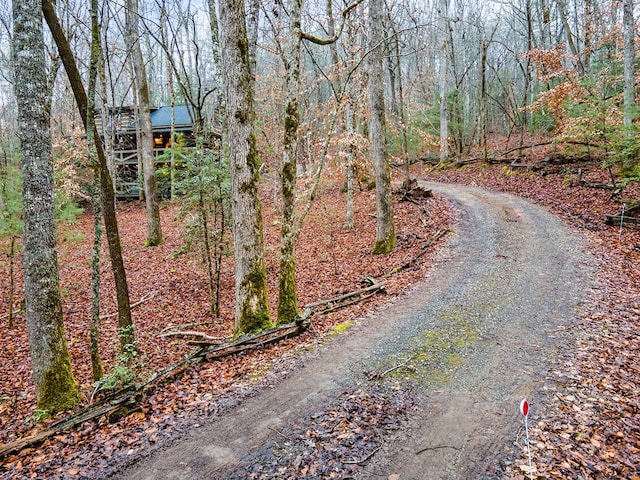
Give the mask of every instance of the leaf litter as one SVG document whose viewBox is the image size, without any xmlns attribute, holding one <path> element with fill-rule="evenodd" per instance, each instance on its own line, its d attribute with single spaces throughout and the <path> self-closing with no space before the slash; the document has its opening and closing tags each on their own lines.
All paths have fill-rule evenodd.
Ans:
<svg viewBox="0 0 640 480">
<path fill-rule="evenodd" d="M 535 478 L 640 478 L 640 407 L 638 322 L 640 317 L 640 230 L 604 225 L 604 216 L 619 213 L 623 201 L 639 201 L 638 186 L 628 187 L 620 198 L 612 198 L 609 190 L 579 186 L 566 179 L 574 174 L 559 167 L 536 172 L 499 166 L 476 166 L 440 171 L 415 165 L 418 178 L 472 184 L 517 194 L 549 208 L 591 238 L 591 248 L 600 261 L 598 279 L 586 302 L 580 306 L 579 321 L 566 332 L 572 347 L 562 351 L 544 384 L 543 404 L 531 404 L 530 429 Z M 180 379 L 159 389 L 141 403 L 136 412 L 111 423 L 104 417 L 6 459 L 0 467 L 1 478 L 101 478 L 222 413 L 296 364 L 297 355 L 337 325 L 363 316 L 368 310 L 381 306 L 389 297 L 376 296 L 363 303 L 313 319 L 311 330 L 301 337 L 254 352 L 190 368 Z M 271 445 L 252 454 L 253 472 L 236 472 L 239 478 L 357 478 L 367 461 L 401 426 L 415 405 L 410 391 L 372 383 L 342 393 L 330 408 L 313 416 L 305 426 L 292 425 L 273 437 Z M 180 358 L 188 350 L 181 342 L 158 342 L 157 334 L 168 325 L 201 324 L 210 336 L 226 336 L 232 328 L 232 262 L 224 261 L 222 320 L 212 322 L 207 313 L 205 275 L 196 259 L 172 256 L 181 243 L 182 227 L 172 204 L 164 207 L 166 242 L 162 247 L 144 250 L 144 214 L 138 203 L 119 205 L 119 216 L 133 301 L 155 291 L 154 300 L 142 303 L 134 313 L 146 370 L 150 373 Z M 429 217 L 421 207 L 405 202 L 397 204 L 399 247 L 390 257 L 380 258 L 369 254 L 375 227 L 373 193 L 360 191 L 357 197 L 357 231 L 343 230 L 337 188 L 328 189 L 305 227 L 298 250 L 298 278 L 301 303 L 309 303 L 352 290 L 364 276 L 379 276 L 412 258 L 429 237 L 452 223 L 454 214 L 441 198 L 428 200 Z M 0 325 L 4 340 L 0 348 L 0 438 L 4 443 L 47 427 L 33 424 L 34 396 L 31 380 L 24 320 L 18 316 L 16 329 Z M 89 305 L 87 257 L 90 247 L 63 243 L 60 248 L 66 327 L 76 375 L 88 399 L 90 376 L 86 338 Z M 525 479 L 530 477 L 522 432 L 514 432 L 511 451 L 504 455 L 497 478 Z M 278 222 L 266 220 L 267 265 L 272 298 L 276 289 Z M 423 277 L 429 257 L 391 280 L 386 289 L 392 297 Z M 107 368 L 115 362 L 114 322 L 103 324 L 103 352 Z M 581 165 L 590 181 L 606 183 L 610 174 L 594 163 Z M 112 281 L 104 280 L 105 312 L 115 310 Z M 90 240 L 90 219 L 81 217 L 77 228 Z M 5 261 L 0 266 L 0 281 L 5 283 Z M 266 201 L 265 219 L 275 218 Z M 0 307 L 7 311 L 6 299 L 0 296 Z M 110 270 L 103 263 L 103 275 L 107 278 Z M 335 221 L 325 221 L 329 213 Z"/>
</svg>

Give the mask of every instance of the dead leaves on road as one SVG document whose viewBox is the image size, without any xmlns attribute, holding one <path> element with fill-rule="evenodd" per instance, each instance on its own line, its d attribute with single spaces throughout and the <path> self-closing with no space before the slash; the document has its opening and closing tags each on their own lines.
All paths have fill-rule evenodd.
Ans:
<svg viewBox="0 0 640 480">
<path fill-rule="evenodd" d="M 518 194 L 548 207 L 585 232 L 592 239 L 592 250 L 600 262 L 599 275 L 586 303 L 577 307 L 579 322 L 568 333 L 568 343 L 557 362 L 556 368 L 545 381 L 544 404 L 533 405 L 534 416 L 530 422 L 531 448 L 534 464 L 534 478 L 569 479 L 640 479 L 640 338 L 640 228 L 608 226 L 604 223 L 606 215 L 618 212 L 622 205 L 611 198 L 611 191 L 573 186 L 564 181 L 569 173 L 560 171 L 544 177 L 527 172 L 512 172 L 500 167 L 475 167 L 438 173 L 434 179 L 459 181 Z M 506 461 L 504 478 L 529 480 L 526 447 L 521 438 L 512 459 Z M 587 166 L 589 178 L 594 182 L 607 180 L 609 173 L 592 164 Z M 637 185 L 623 192 L 625 198 L 640 200 L 640 192 Z"/>
<path fill-rule="evenodd" d="M 276 480 L 282 478 L 327 479 L 362 478 L 367 461 L 385 446 L 385 442 L 404 425 L 416 407 L 410 389 L 368 384 L 354 391 L 344 391 L 331 405 L 303 420 L 300 425 L 293 425 L 283 428 L 259 451 L 253 452 L 241 461 L 243 469 L 226 475 L 228 479 L 247 479 Z"/>
</svg>

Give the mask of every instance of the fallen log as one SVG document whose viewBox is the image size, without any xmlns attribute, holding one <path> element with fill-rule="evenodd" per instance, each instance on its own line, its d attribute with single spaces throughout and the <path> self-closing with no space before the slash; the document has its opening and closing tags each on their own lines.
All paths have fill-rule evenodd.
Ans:
<svg viewBox="0 0 640 480">
<path fill-rule="evenodd" d="M 623 224 L 640 224 L 640 218 L 636 217 L 616 215 L 612 215 L 605 218 L 605 223 L 608 225 L 618 226 L 622 223 Z"/>
<path fill-rule="evenodd" d="M 385 275 L 386 277 L 391 276 L 405 269 L 410 267 L 426 253 L 431 246 L 443 236 L 452 230 L 447 229 L 439 231 L 430 239 L 422 246 L 420 252 L 404 264 L 391 270 Z"/>
<path fill-rule="evenodd" d="M 208 344 L 201 342 L 200 348 L 196 349 L 179 361 L 154 374 L 150 379 L 141 385 L 129 387 L 114 393 L 49 426 L 44 430 L 35 434 L 0 446 L 0 460 L 11 454 L 17 453 L 23 449 L 41 444 L 47 439 L 76 427 L 86 422 L 107 415 L 110 421 L 115 421 L 128 413 L 133 412 L 132 408 L 161 385 L 175 378 L 192 365 L 205 361 L 211 361 L 254 348 L 256 348 L 298 335 L 305 331 L 310 324 L 311 311 L 307 311 L 294 323 L 280 326 L 273 329 L 250 335 L 246 335 L 226 344 Z"/>
<path fill-rule="evenodd" d="M 317 314 L 321 314 L 337 310 L 361 301 L 372 296 L 377 293 L 385 291 L 385 284 L 378 282 L 368 276 L 367 278 L 374 283 L 367 287 L 329 299 L 308 304 L 304 307 Z"/>
<path fill-rule="evenodd" d="M 244 335 L 230 342 L 221 344 L 195 340 L 187 342 L 188 344 L 201 347 L 202 351 L 199 355 L 210 361 L 218 359 L 253 348 L 264 346 L 270 344 L 299 335 L 309 328 L 312 311 L 306 309 L 296 322 L 278 326 L 255 334 Z"/>
<path fill-rule="evenodd" d="M 169 338 L 188 339 L 186 340 L 195 339 L 201 339 L 208 342 L 215 342 L 220 343 L 226 339 L 223 337 L 213 337 L 203 332 L 187 330 L 167 330 L 169 331 L 164 331 L 157 335 L 161 338 Z"/>
<path fill-rule="evenodd" d="M 618 226 L 625 223 L 634 224 L 640 224 L 640 205 L 635 205 L 631 207 L 622 210 L 620 214 L 613 215 L 609 215 L 605 217 L 605 224 L 609 225 Z"/>
</svg>

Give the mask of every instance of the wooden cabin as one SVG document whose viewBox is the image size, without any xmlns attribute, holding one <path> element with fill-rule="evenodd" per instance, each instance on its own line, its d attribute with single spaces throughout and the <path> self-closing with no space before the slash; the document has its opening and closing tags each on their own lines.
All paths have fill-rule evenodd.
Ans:
<svg viewBox="0 0 640 480">
<path fill-rule="evenodd" d="M 142 187 L 141 176 L 141 164 L 138 146 L 139 133 L 139 123 L 136 118 L 136 108 L 128 106 L 105 109 L 96 116 L 96 121 L 99 132 L 105 141 L 110 135 L 111 144 L 107 151 L 112 160 L 115 170 L 115 193 L 117 198 L 138 198 Z M 173 107 L 163 106 L 151 109 L 151 119 L 153 135 L 154 153 L 157 169 L 170 164 L 170 160 L 162 156 L 171 144 L 171 137 L 172 125 L 174 131 L 182 136 L 184 148 L 192 148 L 196 146 L 193 122 L 194 116 L 192 107 L 185 105 L 177 105 Z M 208 143 L 219 146 L 220 134 L 213 133 Z M 103 118 L 106 112 L 107 118 Z"/>
</svg>

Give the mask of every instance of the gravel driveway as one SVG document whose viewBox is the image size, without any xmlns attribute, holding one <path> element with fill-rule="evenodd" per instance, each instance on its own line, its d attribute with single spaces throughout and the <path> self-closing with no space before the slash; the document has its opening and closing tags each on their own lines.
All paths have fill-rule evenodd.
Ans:
<svg viewBox="0 0 640 480">
<path fill-rule="evenodd" d="M 306 424 L 328 409 L 341 393 L 369 381 L 364 372 L 382 372 L 377 381 L 400 385 L 412 383 L 419 407 L 411 411 L 401 428 L 382 441 L 357 474 L 335 478 L 452 479 L 500 478 L 500 464 L 520 439 L 519 400 L 528 397 L 533 416 L 542 409 L 543 385 L 549 378 L 555 352 L 565 344 L 594 266 L 585 247 L 585 240 L 570 231 L 558 219 L 541 208 L 513 196 L 465 186 L 425 183 L 426 187 L 450 198 L 460 211 L 460 220 L 446 246 L 440 249 L 426 279 L 405 296 L 326 342 L 303 360 L 299 368 L 187 437 L 143 460 L 117 477 L 129 479 L 234 479 L 258 457 L 252 454 L 284 440 L 282 430 L 293 425 L 305 432 Z M 313 478 L 302 475 L 282 478 Z M 276 474 L 257 478 L 280 478 Z"/>
</svg>

